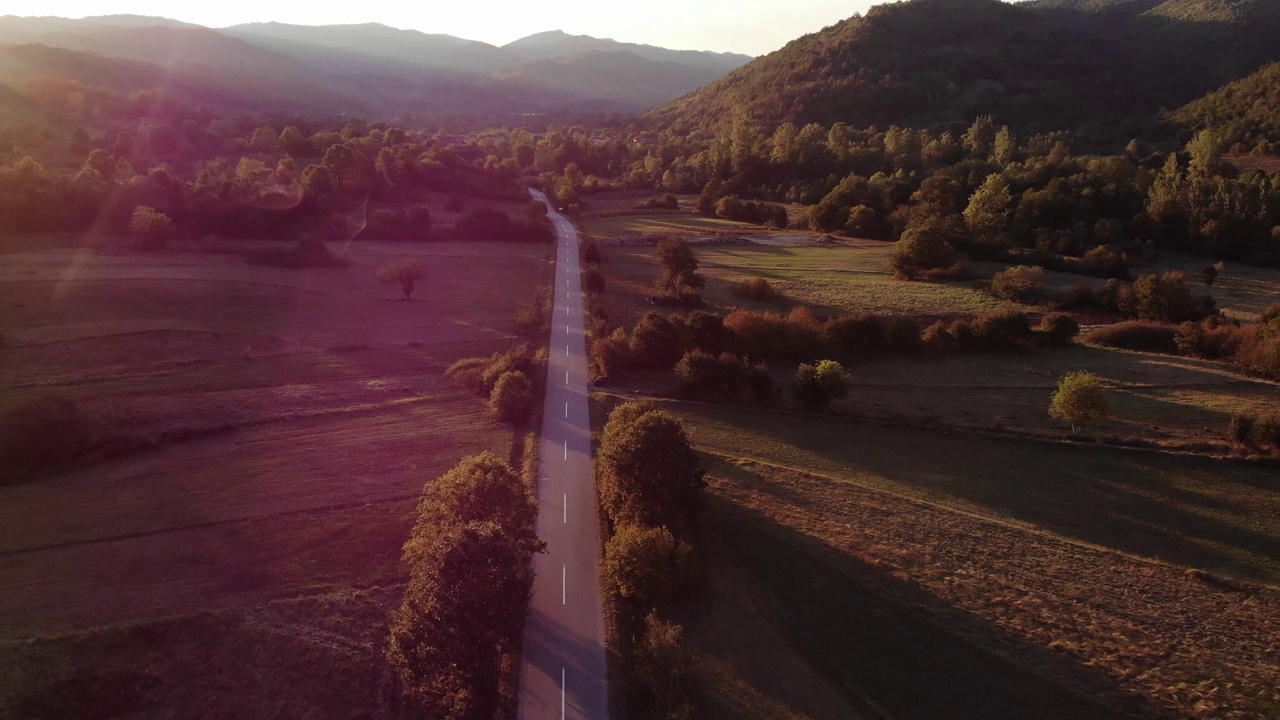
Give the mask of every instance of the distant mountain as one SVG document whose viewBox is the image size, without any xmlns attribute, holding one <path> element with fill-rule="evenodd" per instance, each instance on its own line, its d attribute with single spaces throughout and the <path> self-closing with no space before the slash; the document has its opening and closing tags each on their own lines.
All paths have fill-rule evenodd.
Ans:
<svg viewBox="0 0 1280 720">
<path fill-rule="evenodd" d="M 218 30 L 158 18 L 119 15 L 80 19 L 0 16 L 0 43 L 35 44 L 163 64 L 171 75 L 202 86 L 211 98 L 236 97 L 239 105 L 261 95 L 262 106 L 276 109 L 294 102 L 299 112 L 397 114 L 408 110 L 425 115 L 500 115 L 565 111 L 639 111 L 707 84 L 750 59 L 745 55 L 673 50 L 558 32 L 540 33 L 502 47 L 445 35 L 398 29 L 378 24 L 310 26 L 260 22 Z M 81 82 L 78 76 L 54 74 Z"/>
<path fill-rule="evenodd" d="M 678 63 L 655 61 L 628 51 L 610 51 L 590 50 L 565 58 L 535 60 L 498 73 L 499 78 L 527 86 L 545 88 L 564 93 L 578 93 L 632 110 L 643 110 L 691 91 L 719 78 L 723 73 L 717 70 Z"/>
<path fill-rule="evenodd" d="M 426 69 L 483 74 L 512 65 L 514 58 L 493 45 L 440 34 L 428 34 L 413 30 L 402 30 L 375 23 L 354 25 L 304 26 L 271 22 L 242 25 L 225 28 L 222 32 L 286 54 L 300 55 L 314 62 L 316 50 L 350 52 L 363 59 L 377 58 L 383 66 L 421 72 Z"/>
<path fill-rule="evenodd" d="M 536 34 L 508 43 L 503 49 L 525 60 L 566 59 L 586 51 L 618 52 L 626 51 L 651 61 L 686 65 L 726 73 L 751 61 L 751 56 L 732 53 L 717 53 L 705 51 L 672 50 L 645 44 L 626 43 L 583 35 L 573 35 L 556 30 Z"/>
<path fill-rule="evenodd" d="M 1280 6 L 1276 0 L 1171 0 L 1148 9 L 1140 0 L 1045 0 L 1028 4 L 1011 4 L 990 0 L 913 0 L 873 7 L 864 18 L 857 16 L 796 40 L 693 93 L 650 111 L 649 119 L 684 130 L 726 126 L 740 112 L 769 127 L 784 121 L 830 123 L 841 121 L 862 127 L 874 124 L 955 125 L 986 113 L 1026 131 L 1076 130 L 1093 137 L 1132 137 L 1149 125 L 1162 107 L 1176 107 L 1227 81 L 1243 76 L 1269 59 L 1280 59 L 1280 44 L 1273 41 L 1280 24 L 1264 21 L 1270 13 L 1261 11 L 1250 24 L 1230 25 L 1150 15 L 1157 10 L 1194 5 L 1264 8 Z"/>
</svg>

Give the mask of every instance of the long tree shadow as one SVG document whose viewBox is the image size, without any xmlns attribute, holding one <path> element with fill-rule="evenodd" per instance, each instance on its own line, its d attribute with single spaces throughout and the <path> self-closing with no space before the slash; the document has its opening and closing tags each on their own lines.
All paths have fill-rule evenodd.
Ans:
<svg viewBox="0 0 1280 720">
<path fill-rule="evenodd" d="M 944 606 L 925 590 L 742 506 L 719 500 L 712 502 L 705 516 L 706 526 L 729 546 L 766 597 L 768 615 L 782 626 L 811 665 L 824 671 L 859 707 L 869 699 L 896 720 L 977 720 L 1025 718 L 1052 720 L 1162 718 L 1169 714 L 1145 699 L 1121 691 L 1109 676 L 1002 630 L 975 616 Z M 982 646 L 970 638 L 974 636 L 989 638 Z"/>
<path fill-rule="evenodd" d="M 758 412 L 747 414 L 697 409 L 766 443 L 789 446 L 785 465 L 859 479 L 873 486 L 895 486 L 930 496 L 957 499 L 1086 542 L 1181 564 L 1275 582 L 1280 550 L 1280 536 L 1265 531 L 1265 518 L 1280 506 L 1280 487 L 1275 483 L 1274 468 L 1205 458 L 1169 456 L 1126 450 L 959 436 L 940 431 L 893 428 L 862 424 L 833 418 L 793 416 Z M 766 452 L 743 452 L 748 457 L 777 461 Z M 1210 492 L 1238 498 L 1235 508 Z"/>
</svg>

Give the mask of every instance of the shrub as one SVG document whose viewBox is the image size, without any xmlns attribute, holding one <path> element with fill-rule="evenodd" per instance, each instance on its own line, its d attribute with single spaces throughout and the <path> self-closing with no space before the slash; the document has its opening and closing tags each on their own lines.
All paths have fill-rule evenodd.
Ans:
<svg viewBox="0 0 1280 720">
<path fill-rule="evenodd" d="M 782 295 L 764 278 L 754 278 L 750 280 L 732 285 L 734 294 L 745 299 L 757 302 L 776 302 L 782 300 Z"/>
<path fill-rule="evenodd" d="M 852 357 L 870 357 L 884 352 L 888 343 L 888 336 L 883 322 L 871 313 L 862 312 L 841 317 L 830 321 L 825 328 L 826 336 L 831 345 L 840 351 Z"/>
<path fill-rule="evenodd" d="M 654 718 L 687 719 L 697 717 L 694 701 L 698 688 L 698 674 L 696 657 L 683 643 L 681 626 L 661 621 L 655 614 L 648 614 L 634 650 L 632 675 L 636 683 L 634 698 L 635 717 Z"/>
<path fill-rule="evenodd" d="M 605 278 L 602 272 L 597 267 L 591 266 L 582 272 L 582 282 L 584 291 L 589 294 L 601 294 L 605 292 L 606 284 Z"/>
<path fill-rule="evenodd" d="M 806 408 L 812 410 L 822 410 L 833 400 L 846 398 L 848 394 L 848 380 L 843 368 L 837 361 L 825 360 L 815 365 L 805 364 L 799 366 L 795 381 L 792 387 L 793 396 Z"/>
<path fill-rule="evenodd" d="M 891 321 L 887 330 L 887 341 L 889 349 L 894 353 L 911 354 L 918 352 L 921 346 L 921 329 L 918 323 L 911 318 L 899 317 Z"/>
<path fill-rule="evenodd" d="M 477 394 L 483 394 L 485 386 L 483 379 L 484 372 L 491 362 L 492 358 L 475 357 L 458 360 L 445 371 L 445 380 L 455 387 Z"/>
<path fill-rule="evenodd" d="M 1234 358 L 1246 337 L 1245 331 L 1238 326 L 1220 323 L 1213 317 L 1199 323 L 1189 321 L 1178 326 L 1175 338 L 1177 349 L 1181 354 L 1210 359 Z"/>
<path fill-rule="evenodd" d="M 593 339 L 590 345 L 588 360 L 588 372 L 590 381 L 600 383 L 619 380 L 624 377 L 632 362 L 629 339 L 625 330 L 617 328 L 609 337 Z"/>
<path fill-rule="evenodd" d="M 491 357 L 481 376 L 482 394 L 487 397 L 491 395 L 495 386 L 502 375 L 513 371 L 523 373 L 528 380 L 545 377 L 545 356 L 539 356 L 534 354 L 529 345 L 522 344 L 502 353 L 497 353 Z"/>
<path fill-rule="evenodd" d="M 1210 265 L 1202 269 L 1200 274 L 1203 284 L 1207 287 L 1212 287 L 1218 276 L 1218 271 L 1214 266 Z"/>
<path fill-rule="evenodd" d="M 1037 329 L 1044 339 L 1044 344 L 1049 347 L 1065 347 L 1071 345 L 1074 338 L 1079 334 L 1080 328 L 1074 317 L 1066 313 L 1049 313 L 1043 317 Z"/>
<path fill-rule="evenodd" d="M 658 198 L 649 198 L 637 205 L 641 209 L 654 209 L 679 210 L 679 202 L 675 195 L 668 193 Z"/>
<path fill-rule="evenodd" d="M 1261 446 L 1267 446 L 1273 449 L 1280 449 L 1280 416 L 1274 415 L 1267 415 L 1258 419 L 1254 429 L 1254 438 L 1256 443 Z"/>
<path fill-rule="evenodd" d="M 1051 400 L 1049 413 L 1052 418 L 1069 424 L 1074 435 L 1080 428 L 1109 415 L 1109 403 L 1100 379 L 1088 372 L 1073 372 L 1063 378 Z"/>
<path fill-rule="evenodd" d="M 582 246 L 582 258 L 585 263 L 592 264 L 599 264 L 601 261 L 601 252 L 598 243 L 594 240 L 586 240 Z"/>
<path fill-rule="evenodd" d="M 738 351 L 754 359 L 779 359 L 791 356 L 794 349 L 790 346 L 788 325 L 786 319 L 778 313 L 742 310 L 735 310 L 725 317 L 723 323 L 725 328 L 731 333 L 734 345 Z"/>
<path fill-rule="evenodd" d="M 1140 319 L 1176 323 L 1187 321 L 1196 321 L 1206 318 L 1214 312 L 1214 299 L 1208 295 L 1193 296 L 1183 274 L 1175 270 L 1159 275 L 1153 274 L 1143 275 L 1133 284 L 1130 294 L 1119 303 L 1120 309 L 1130 313 Z"/>
<path fill-rule="evenodd" d="M 688 346 L 711 354 L 718 354 L 728 349 L 732 345 L 733 335 L 725 328 L 724 318 L 713 313 L 702 311 L 698 311 L 687 316 L 673 315 L 669 319 L 683 337 Z"/>
<path fill-rule="evenodd" d="M 748 368 L 744 381 L 746 388 L 756 402 L 765 406 L 770 406 L 774 404 L 777 393 L 776 384 L 768 366 L 762 363 L 755 363 Z"/>
<path fill-rule="evenodd" d="M 630 356 L 637 365 L 645 367 L 670 367 L 682 356 L 682 349 L 679 335 L 669 320 L 659 313 L 651 311 L 641 317 L 632 331 L 630 341 Z"/>
<path fill-rule="evenodd" d="M 1257 422 L 1257 417 L 1251 413 L 1238 412 L 1233 414 L 1230 419 L 1228 429 L 1229 435 L 1234 442 L 1241 445 L 1252 445 L 1255 439 L 1254 433 Z"/>
<path fill-rule="evenodd" d="M 166 247 L 175 234 L 175 228 L 171 219 L 165 214 L 147 206 L 137 206 L 132 213 L 130 224 L 130 233 L 134 242 L 138 247 L 146 249 L 157 249 Z"/>
<path fill-rule="evenodd" d="M 928 216 L 919 221 L 913 221 L 897 243 L 891 264 L 896 273 L 904 277 L 910 278 L 918 276 L 924 271 L 949 267 L 956 262 L 956 255 L 951 242 L 964 235 L 963 222 L 955 217 Z"/>
<path fill-rule="evenodd" d="M 92 440 L 92 426 L 74 400 L 58 396 L 43 396 L 21 402 L 0 416 L 0 464 L 32 470 L 51 468 L 75 459 L 89 450 Z"/>
<path fill-rule="evenodd" d="M 982 314 L 976 318 L 973 326 L 976 342 L 981 349 L 991 352 L 1005 352 L 1021 350 L 1026 348 L 1031 338 L 1030 322 L 1026 314 L 1011 308 L 1007 308 Z"/>
<path fill-rule="evenodd" d="M 533 410 L 535 401 L 533 384 L 525 374 L 519 371 L 507 371 L 499 377 L 493 387 L 488 406 L 491 413 L 497 419 L 512 423 L 519 423 L 528 420 Z"/>
<path fill-rule="evenodd" d="M 1085 342 L 1091 345 L 1131 350 L 1169 354 L 1177 354 L 1178 349 L 1175 340 L 1177 330 L 1175 326 L 1154 322 L 1131 321 L 1116 324 L 1094 330 L 1085 337 Z"/>
<path fill-rule="evenodd" d="M 1038 294 L 1043 290 L 1045 283 L 1045 272 L 1043 268 L 1032 266 L 1014 266 L 997 273 L 991 280 L 991 289 L 996 295 L 1007 300 L 1019 302 L 1026 300 Z"/>
<path fill-rule="evenodd" d="M 718 399 L 731 399 L 741 392 L 745 374 L 742 362 L 732 354 L 724 353 L 717 357 L 704 352 L 695 350 L 685 354 L 675 366 L 675 374 L 683 380 L 682 392 L 685 396 Z"/>
<path fill-rule="evenodd" d="M 921 340 L 923 347 L 930 352 L 937 354 L 945 354 L 953 352 L 959 349 L 956 339 L 948 330 L 947 324 L 941 321 L 937 321 L 928 326 L 922 333 Z"/>
</svg>

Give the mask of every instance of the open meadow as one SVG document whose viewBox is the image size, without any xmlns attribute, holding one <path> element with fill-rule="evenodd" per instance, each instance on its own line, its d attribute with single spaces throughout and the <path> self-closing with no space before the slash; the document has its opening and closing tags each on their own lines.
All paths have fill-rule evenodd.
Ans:
<svg viewBox="0 0 1280 720">
<path fill-rule="evenodd" d="M 469 454 L 488 450 L 509 458 L 523 439 L 488 417 L 484 403 L 443 383 L 443 369 L 461 357 L 489 354 L 517 343 L 516 314 L 533 303 L 551 273 L 549 247 L 501 242 L 419 244 L 359 242 L 330 246 L 349 266 L 295 271 L 251 265 L 236 253 L 173 253 L 113 257 L 70 249 L 33 250 L 29 242 L 0 261 L 1 410 L 55 395 L 75 402 L 102 450 L 65 472 L 1 483 L 0 487 L 0 716 L 82 717 L 104 687 L 118 687 L 113 715 L 181 717 L 221 696 L 221 687 L 259 687 L 205 717 L 355 717 L 371 710 L 381 682 L 375 658 L 407 572 L 399 560 L 423 485 Z M 376 279 L 382 266 L 405 259 L 417 259 L 428 272 L 410 301 Z"/>
<path fill-rule="evenodd" d="M 738 656 L 717 628 L 717 615 L 741 613 L 773 627 L 759 633 L 812 674 L 832 680 L 853 708 L 868 696 L 895 717 L 1120 717 L 1122 712 L 1212 718 L 1270 717 L 1280 708 L 1271 624 L 1279 609 L 1280 491 L 1273 467 L 1138 451 L 1050 445 L 923 429 L 896 428 L 793 413 L 661 401 L 660 406 L 683 421 L 708 470 L 711 500 L 704 523 L 714 539 L 709 572 L 739 578 L 734 599 L 713 585 L 689 616 L 689 627 L 712 677 L 712 704 L 729 707 L 756 696 L 757 708 L 782 705 L 777 717 L 826 717 L 830 714 L 789 697 L 785 682 Z"/>
</svg>

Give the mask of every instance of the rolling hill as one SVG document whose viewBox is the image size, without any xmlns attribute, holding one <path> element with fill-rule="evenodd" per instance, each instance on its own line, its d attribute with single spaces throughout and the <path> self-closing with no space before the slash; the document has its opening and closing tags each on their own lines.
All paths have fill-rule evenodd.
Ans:
<svg viewBox="0 0 1280 720">
<path fill-rule="evenodd" d="M 1219 131 L 1231 143 L 1241 142 L 1251 147 L 1263 140 L 1280 145 L 1280 63 L 1273 63 L 1247 77 L 1229 84 L 1180 108 L 1171 115 L 1172 119 L 1194 129 L 1210 128 Z"/>
<path fill-rule="evenodd" d="M 651 61 L 690 66 L 724 74 L 753 60 L 750 56 L 732 53 L 717 53 L 705 51 L 673 50 L 645 44 L 626 43 L 584 35 L 573 35 L 556 30 L 535 34 L 504 45 L 502 49 L 524 60 L 569 59 L 588 51 L 611 52 L 628 52 Z"/>
<path fill-rule="evenodd" d="M 693 67 L 680 63 L 656 61 L 628 51 L 588 50 L 567 58 L 553 58 L 531 61 L 497 73 L 500 78 L 522 86 L 542 88 L 564 94 L 580 93 L 616 106 L 639 111 L 696 89 L 720 77 L 723 73 L 714 69 Z"/>
<path fill-rule="evenodd" d="M 962 123 L 982 113 L 1027 131 L 1074 129 L 1083 136 L 1113 139 L 1140 134 L 1164 107 L 1174 107 L 1252 71 L 1268 59 L 1280 59 L 1280 46 L 1272 42 L 1280 22 L 1270 22 L 1269 0 L 1206 1 L 1205 19 L 1197 22 L 1174 10 L 1197 4 L 1191 0 L 1171 0 L 1151 8 L 1142 0 L 1051 0 L 1017 5 L 990 0 L 914 0 L 881 6 L 801 38 L 695 92 L 650 111 L 648 119 L 684 130 L 725 126 L 740 112 L 768 127 L 784 121 L 830 123 L 841 121 L 862 127 L 874 124 L 944 125 Z M 1218 22 L 1220 5 L 1228 5 L 1254 19 L 1244 24 Z"/>
</svg>

